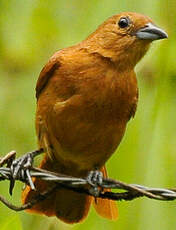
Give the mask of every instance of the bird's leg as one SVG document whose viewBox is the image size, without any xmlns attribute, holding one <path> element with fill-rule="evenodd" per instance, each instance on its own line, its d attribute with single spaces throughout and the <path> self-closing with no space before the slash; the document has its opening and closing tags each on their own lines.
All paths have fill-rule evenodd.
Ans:
<svg viewBox="0 0 176 230">
<path fill-rule="evenodd" d="M 40 154 L 43 153 L 43 149 L 41 149 L 31 152 L 29 152 L 22 156 L 17 159 L 13 160 L 10 166 L 12 179 L 11 178 L 10 185 L 9 193 L 12 195 L 12 192 L 15 184 L 15 180 L 18 178 L 24 178 L 24 182 L 26 179 L 27 181 L 31 187 L 32 190 L 35 190 L 35 187 L 32 180 L 29 169 L 31 168 L 33 163 L 34 157 L 35 157 Z"/>
<path fill-rule="evenodd" d="M 96 171 L 91 171 L 88 173 L 87 180 L 88 184 L 91 185 L 91 189 L 90 187 L 89 191 L 94 197 L 98 197 L 101 190 L 99 189 L 99 185 L 100 187 L 103 181 L 103 173 L 101 171 L 95 170 Z"/>
</svg>

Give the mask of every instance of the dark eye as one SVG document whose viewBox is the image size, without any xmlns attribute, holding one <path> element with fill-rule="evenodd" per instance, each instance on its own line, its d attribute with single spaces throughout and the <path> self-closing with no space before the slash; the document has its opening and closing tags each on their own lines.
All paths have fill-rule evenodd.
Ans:
<svg viewBox="0 0 176 230">
<path fill-rule="evenodd" d="M 121 17 L 118 23 L 119 27 L 121 28 L 125 28 L 129 26 L 130 22 L 128 18 L 124 17 L 122 19 Z"/>
</svg>

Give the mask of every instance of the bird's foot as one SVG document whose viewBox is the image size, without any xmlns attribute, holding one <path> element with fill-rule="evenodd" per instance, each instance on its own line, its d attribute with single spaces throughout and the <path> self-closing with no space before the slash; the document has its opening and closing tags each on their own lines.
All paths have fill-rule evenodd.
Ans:
<svg viewBox="0 0 176 230">
<path fill-rule="evenodd" d="M 42 153 L 43 152 L 41 149 L 39 150 L 27 153 L 26 154 L 22 156 L 17 159 L 13 160 L 10 167 L 11 171 L 11 176 L 9 192 L 11 196 L 15 184 L 15 180 L 19 178 L 22 180 L 23 180 L 29 184 L 32 190 L 35 190 L 35 187 L 30 174 L 30 168 L 32 167 L 33 163 L 34 157 Z"/>
<path fill-rule="evenodd" d="M 100 193 L 100 191 L 101 191 L 99 187 L 102 185 L 103 179 L 103 173 L 101 171 L 95 170 L 96 171 L 91 171 L 88 173 L 87 180 L 88 184 L 91 185 L 91 189 L 90 187 L 89 191 L 94 197 L 98 197 Z"/>
</svg>

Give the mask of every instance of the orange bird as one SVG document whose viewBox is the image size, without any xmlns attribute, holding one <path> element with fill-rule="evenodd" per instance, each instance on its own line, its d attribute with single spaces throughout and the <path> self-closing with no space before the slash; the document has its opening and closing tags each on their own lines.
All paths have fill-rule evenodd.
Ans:
<svg viewBox="0 0 176 230">
<path fill-rule="evenodd" d="M 89 171 L 98 169 L 102 171 L 104 176 L 107 176 L 105 165 L 106 162 L 117 148 L 120 143 L 125 131 L 127 123 L 131 117 L 134 117 L 138 99 L 138 90 L 136 76 L 134 71 L 134 67 L 147 51 L 151 42 L 155 40 L 167 38 L 167 34 L 161 29 L 154 25 L 151 19 L 143 15 L 130 12 L 125 12 L 111 17 L 98 27 L 96 31 L 89 35 L 85 40 L 74 46 L 62 49 L 54 54 L 42 70 L 39 77 L 36 88 L 37 105 L 36 118 L 36 128 L 38 139 L 39 147 L 45 149 L 45 155 L 40 165 L 40 168 L 77 177 L 86 177 Z M 82 221 L 87 215 L 91 204 L 93 203 L 96 210 L 101 216 L 114 220 L 118 217 L 115 201 L 99 199 L 95 203 L 93 198 L 85 194 L 80 194 L 61 187 L 46 199 L 35 205 L 27 211 L 51 216 L 55 216 L 67 223 L 74 223 Z M 38 191 L 33 191 L 28 185 L 23 192 L 22 197 L 23 203 L 27 203 L 40 193 L 45 191 L 51 186 L 51 182 L 45 182 L 35 178 L 34 183 Z"/>
</svg>

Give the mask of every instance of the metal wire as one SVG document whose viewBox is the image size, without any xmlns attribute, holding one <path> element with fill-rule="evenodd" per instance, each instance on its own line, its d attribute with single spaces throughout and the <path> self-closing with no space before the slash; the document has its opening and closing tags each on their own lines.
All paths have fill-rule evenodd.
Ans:
<svg viewBox="0 0 176 230">
<path fill-rule="evenodd" d="M 110 196 L 121 194 L 120 199 L 126 200 L 130 200 L 126 197 L 126 192 L 128 192 L 128 196 L 132 199 L 139 197 L 144 196 L 154 199 L 167 201 L 168 200 L 172 200 L 176 199 L 176 192 L 171 189 L 157 188 L 153 188 L 141 185 L 135 184 L 127 184 L 123 182 L 106 178 L 103 178 L 103 180 L 102 184 L 98 185 L 98 187 L 103 188 L 119 189 L 124 191 L 118 192 L 120 193 L 110 192 L 106 192 L 106 195 L 112 195 Z M 32 168 L 29 172 L 30 172 L 31 177 L 34 177 L 42 179 L 42 180 L 55 182 L 66 186 L 72 188 L 74 191 L 74 187 L 78 189 L 79 187 L 80 186 L 89 184 L 87 180 L 87 178 L 78 178 L 65 175 L 61 174 L 58 174 L 41 169 L 36 168 Z M 0 169 L 0 181 L 3 180 L 10 180 L 11 178 L 11 172 L 10 168 L 6 168 L 2 167 Z M 15 179 L 24 182 L 25 178 L 19 176 Z M 123 194 L 125 194 L 124 198 Z M 104 194 L 103 191 L 102 194 Z M 118 201 L 118 196 L 117 199 Z"/>
<path fill-rule="evenodd" d="M 137 184 L 128 184 L 121 181 L 107 178 L 103 178 L 100 183 L 93 184 L 89 182 L 88 177 L 84 178 L 79 178 L 66 175 L 60 174 L 37 168 L 32 167 L 28 168 L 21 168 L 13 179 L 12 172 L 12 167 L 14 160 L 11 161 L 12 156 L 14 158 L 15 152 L 9 153 L 11 163 L 12 164 L 8 164 L 9 159 L 6 155 L 4 158 L 4 163 L 2 158 L 0 166 L 6 162 L 8 167 L 0 167 L 0 181 L 5 180 L 10 180 L 10 192 L 11 194 L 16 180 L 18 180 L 31 186 L 31 189 L 36 189 L 31 178 L 39 178 L 46 181 L 53 182 L 53 187 L 51 186 L 48 191 L 38 195 L 35 200 L 33 200 L 27 204 L 19 206 L 16 206 L 8 202 L 4 197 L 0 196 L 0 201 L 10 208 L 16 211 L 20 211 L 31 207 L 35 204 L 41 200 L 45 199 L 56 189 L 58 189 L 58 185 L 77 192 L 81 193 L 85 193 L 89 195 L 99 197 L 104 199 L 119 200 L 124 200 L 128 201 L 136 198 L 143 197 L 147 197 L 151 199 L 166 201 L 176 200 L 176 189 L 154 188 Z M 38 150 L 30 153 L 34 153 L 33 158 L 43 152 L 42 150 Z M 113 192 L 108 191 L 105 189 L 113 189 Z M 121 190 L 117 192 L 114 192 L 114 189 Z M 18 162 L 18 159 L 14 161 Z"/>
</svg>

